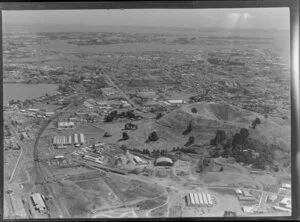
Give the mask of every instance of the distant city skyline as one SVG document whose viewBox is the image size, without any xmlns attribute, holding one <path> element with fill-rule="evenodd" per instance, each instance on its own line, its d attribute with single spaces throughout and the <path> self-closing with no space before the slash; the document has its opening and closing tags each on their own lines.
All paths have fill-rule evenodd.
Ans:
<svg viewBox="0 0 300 222">
<path fill-rule="evenodd" d="M 108 10 L 55 10 L 3 11 L 3 23 L 4 27 L 14 24 L 21 25 L 57 25 L 55 24 L 66 25 L 117 26 L 132 26 L 155 27 L 167 27 L 190 28 L 214 28 L 237 29 L 270 29 L 289 30 L 289 8 L 250 8 L 248 9 L 132 9 L 120 10 L 116 9 Z"/>
</svg>

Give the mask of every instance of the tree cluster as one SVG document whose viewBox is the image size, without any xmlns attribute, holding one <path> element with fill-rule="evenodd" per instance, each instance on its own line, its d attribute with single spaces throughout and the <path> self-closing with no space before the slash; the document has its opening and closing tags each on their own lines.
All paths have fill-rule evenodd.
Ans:
<svg viewBox="0 0 300 222">
<path fill-rule="evenodd" d="M 212 146 L 216 146 L 220 144 L 223 145 L 226 140 L 226 134 L 224 130 L 218 130 L 214 139 L 211 140 L 210 143 Z"/>
<path fill-rule="evenodd" d="M 163 115 L 162 113 L 158 113 L 156 116 L 156 120 L 160 119 Z"/>
<path fill-rule="evenodd" d="M 137 120 L 142 118 L 141 116 L 137 115 L 136 116 L 133 110 L 129 110 L 126 112 L 117 113 L 119 112 L 115 110 L 115 111 L 110 112 L 105 118 L 104 121 L 107 122 L 111 122 L 116 119 L 121 118 L 125 118 Z"/>
<path fill-rule="evenodd" d="M 258 118 L 256 118 L 252 123 L 252 129 L 255 129 L 258 124 L 261 124 L 261 120 Z"/>
<path fill-rule="evenodd" d="M 187 142 L 184 146 L 187 147 L 193 144 L 195 140 L 194 136 L 190 136 Z"/>
<path fill-rule="evenodd" d="M 125 126 L 125 130 L 136 130 L 138 127 L 136 124 L 130 123 L 126 123 Z"/>
<path fill-rule="evenodd" d="M 194 106 L 191 110 L 192 113 L 197 113 L 198 112 L 196 108 Z"/>
<path fill-rule="evenodd" d="M 266 145 L 257 140 L 249 140 L 249 131 L 245 128 L 243 128 L 231 138 L 226 139 L 225 132 L 217 131 L 215 138 L 211 141 L 211 145 L 215 147 L 209 151 L 212 158 L 216 158 L 220 156 L 227 158 L 230 156 L 234 157 L 237 162 L 242 162 L 248 164 L 253 164 L 252 167 L 259 169 L 265 169 L 266 165 L 272 165 L 274 157 L 273 151 L 274 147 L 272 146 Z M 255 151 L 259 154 L 258 156 L 254 155 Z"/>
<path fill-rule="evenodd" d="M 193 124 L 189 123 L 186 130 L 182 133 L 182 135 L 186 135 L 190 133 L 193 129 L 192 125 Z"/>
<path fill-rule="evenodd" d="M 159 138 L 156 132 L 154 131 L 149 134 L 151 135 L 149 135 L 147 140 L 146 143 L 149 142 L 153 141 L 157 141 Z"/>
</svg>

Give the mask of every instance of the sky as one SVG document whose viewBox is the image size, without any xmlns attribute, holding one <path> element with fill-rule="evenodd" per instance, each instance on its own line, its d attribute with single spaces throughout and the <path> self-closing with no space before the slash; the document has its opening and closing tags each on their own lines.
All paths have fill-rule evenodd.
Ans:
<svg viewBox="0 0 300 222">
<path fill-rule="evenodd" d="M 289 8 L 249 8 L 247 9 L 130 9 L 120 10 L 116 9 L 106 10 L 53 10 L 3 11 L 3 22 L 4 26 L 10 24 L 26 25 L 35 24 L 49 25 L 58 24 L 75 25 L 124 26 L 147 26 L 195 28 L 205 28 L 254 29 L 289 29 Z"/>
</svg>

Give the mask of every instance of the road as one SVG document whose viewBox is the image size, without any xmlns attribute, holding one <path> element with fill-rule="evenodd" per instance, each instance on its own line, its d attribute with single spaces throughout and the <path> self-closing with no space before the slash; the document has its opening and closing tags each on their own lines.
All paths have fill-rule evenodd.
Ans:
<svg viewBox="0 0 300 222">
<path fill-rule="evenodd" d="M 133 108 L 136 108 L 137 106 L 124 92 L 124 91 L 119 88 L 111 79 L 108 75 L 104 75 L 105 79 L 106 78 L 110 85 L 111 85 L 117 89 L 127 101 L 131 104 Z"/>
<path fill-rule="evenodd" d="M 156 209 L 164 206 L 168 204 L 169 204 L 169 196 L 167 196 L 167 198 L 166 202 L 161 205 L 158 206 L 149 210 L 148 212 L 147 210 L 146 217 L 152 217 L 150 215 L 152 211 Z M 168 212 L 167 211 L 167 215 L 169 215 L 169 212 Z M 168 210 L 169 211 L 169 208 Z"/>
<path fill-rule="evenodd" d="M 23 142 L 19 139 L 19 135 L 17 131 L 15 129 L 11 124 L 10 121 L 7 121 L 7 124 L 10 130 L 10 131 L 16 140 L 20 147 L 21 151 L 21 152 L 18 158 L 13 171 L 11 175 L 10 180 L 9 179 L 8 183 L 13 183 L 15 180 L 20 170 L 21 166 L 24 166 L 20 163 L 22 163 L 22 157 L 30 150 L 28 146 Z"/>
<path fill-rule="evenodd" d="M 259 208 L 263 208 L 267 200 L 268 196 L 269 193 L 267 192 L 263 192 L 261 196 L 259 204 Z"/>
</svg>

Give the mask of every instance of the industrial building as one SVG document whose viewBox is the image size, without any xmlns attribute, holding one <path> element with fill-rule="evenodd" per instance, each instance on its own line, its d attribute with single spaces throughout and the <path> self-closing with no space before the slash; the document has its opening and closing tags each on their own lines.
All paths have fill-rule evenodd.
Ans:
<svg viewBox="0 0 300 222">
<path fill-rule="evenodd" d="M 72 142 L 71 137 L 72 136 L 55 136 L 53 139 L 53 145 L 57 147 L 58 148 L 65 148 L 66 145 L 71 145 Z"/>
<path fill-rule="evenodd" d="M 243 193 L 245 197 L 252 197 L 252 195 L 249 190 L 243 190 Z"/>
<path fill-rule="evenodd" d="M 188 206 L 201 206 L 211 207 L 213 206 L 213 202 L 212 197 L 209 193 L 190 193 L 185 197 L 187 205 Z"/>
<path fill-rule="evenodd" d="M 171 166 L 173 165 L 173 161 L 169 158 L 165 157 L 160 157 L 158 158 L 157 158 L 155 162 L 157 166 Z"/>
<path fill-rule="evenodd" d="M 236 194 L 238 195 L 242 195 L 243 193 L 241 189 L 235 189 Z"/>
<path fill-rule="evenodd" d="M 80 133 L 81 134 L 74 134 L 74 144 L 75 146 L 79 146 L 85 144 L 85 139 L 84 134 Z"/>
<path fill-rule="evenodd" d="M 133 155 L 133 160 L 134 160 L 136 164 L 141 164 L 142 165 L 143 164 L 147 164 L 147 161 L 137 156 Z"/>
<path fill-rule="evenodd" d="M 141 98 L 142 99 L 146 100 L 155 99 L 157 98 L 156 92 L 154 91 L 141 91 L 137 93 L 136 96 Z"/>
<path fill-rule="evenodd" d="M 101 90 L 102 94 L 106 96 L 110 96 L 115 94 L 118 93 L 114 88 L 109 87 L 107 88 L 101 88 Z"/>
<path fill-rule="evenodd" d="M 245 196 L 238 196 L 238 200 L 240 201 L 244 201 L 242 202 L 250 204 L 255 204 L 257 201 L 254 197 L 250 196 L 251 197 Z"/>
<path fill-rule="evenodd" d="M 39 193 L 35 193 L 31 195 L 31 199 L 36 210 L 40 211 L 38 212 L 43 212 L 47 209 L 42 195 Z"/>
<path fill-rule="evenodd" d="M 103 158 L 99 157 L 94 157 L 90 155 L 84 155 L 83 157 L 84 159 L 92 161 L 98 163 L 103 164 Z"/>
<path fill-rule="evenodd" d="M 168 102 L 169 104 L 174 106 L 175 104 L 175 106 L 178 105 L 179 105 L 187 103 L 183 100 L 168 100 Z"/>
<path fill-rule="evenodd" d="M 250 214 L 254 213 L 254 209 L 255 210 L 253 206 L 243 206 L 242 209 L 244 213 Z"/>
<path fill-rule="evenodd" d="M 101 91 L 104 96 L 106 96 L 106 98 L 110 100 L 117 99 L 122 99 L 123 97 L 116 89 L 109 87 L 107 88 L 101 88 Z"/>
<path fill-rule="evenodd" d="M 287 183 L 283 183 L 282 186 L 282 188 L 289 189 L 291 189 L 291 184 Z"/>
<path fill-rule="evenodd" d="M 48 116 L 46 117 L 54 115 L 56 113 L 52 111 L 46 111 L 45 114 L 45 116 Z"/>
<path fill-rule="evenodd" d="M 66 129 L 73 128 L 75 126 L 74 122 L 58 122 L 58 128 L 61 129 Z"/>
<path fill-rule="evenodd" d="M 85 144 L 85 139 L 84 134 L 80 133 L 81 134 L 74 134 L 73 137 L 73 141 L 71 135 L 67 136 L 55 136 L 53 139 L 53 145 L 57 147 L 58 148 L 66 148 L 66 146 L 71 145 L 79 146 Z"/>
<path fill-rule="evenodd" d="M 289 197 L 285 197 L 280 201 L 279 205 L 282 207 L 286 207 L 285 208 L 291 209 L 291 198 Z"/>
</svg>

